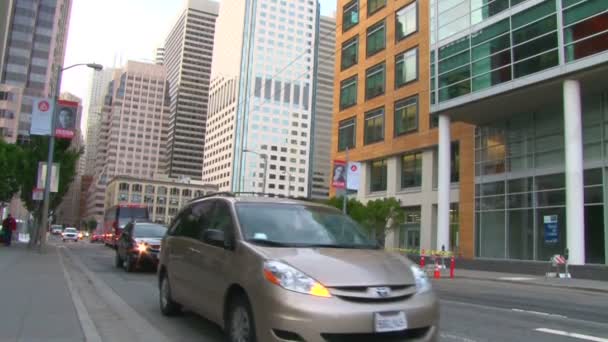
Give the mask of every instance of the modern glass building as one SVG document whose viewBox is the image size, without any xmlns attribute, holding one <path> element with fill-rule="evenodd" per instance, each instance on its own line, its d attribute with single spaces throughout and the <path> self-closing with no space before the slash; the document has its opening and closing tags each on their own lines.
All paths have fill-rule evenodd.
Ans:
<svg viewBox="0 0 608 342">
<path fill-rule="evenodd" d="M 475 257 L 547 261 L 554 254 L 563 254 L 568 250 L 571 264 L 604 264 L 608 262 L 608 140 L 608 0 L 431 0 L 430 17 L 430 57 L 431 121 L 439 127 L 439 192 L 449 188 L 449 174 L 441 174 L 450 163 L 449 122 L 462 121 L 476 125 L 475 144 Z M 440 198 L 438 218 L 448 214 Z M 445 219 L 439 224 L 438 231 L 448 232 Z"/>
<path fill-rule="evenodd" d="M 312 146 L 315 109 L 314 87 L 316 83 L 315 64 L 317 60 L 316 44 L 319 27 L 319 6 L 317 1 L 305 0 L 284 1 L 270 0 L 248 0 L 244 1 L 225 1 L 221 3 L 217 25 L 205 145 L 203 176 L 204 182 L 218 185 L 220 190 L 267 192 L 277 194 L 306 197 L 310 196 L 313 171 Z"/>
</svg>

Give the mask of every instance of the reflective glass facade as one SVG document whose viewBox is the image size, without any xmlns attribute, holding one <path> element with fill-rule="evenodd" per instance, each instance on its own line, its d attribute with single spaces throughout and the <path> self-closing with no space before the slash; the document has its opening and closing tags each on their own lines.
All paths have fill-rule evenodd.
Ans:
<svg viewBox="0 0 608 342">
<path fill-rule="evenodd" d="M 551 108 L 547 108 L 531 113 L 521 113 L 489 125 L 478 127 L 475 146 L 476 160 L 475 168 L 476 182 L 475 200 L 476 214 L 476 256 L 484 258 L 500 258 L 547 261 L 553 254 L 562 254 L 566 246 L 566 199 L 563 108 L 558 104 Z M 586 263 L 606 263 L 605 248 L 605 226 L 607 209 L 606 202 L 606 190 L 608 186 L 608 92 L 584 95 L 582 100 L 583 112 L 584 192 Z M 548 222 L 556 222 L 558 229 L 557 240 L 545 234 Z"/>
<path fill-rule="evenodd" d="M 608 0 L 548 0 L 542 1 L 526 0 L 496 0 L 492 1 L 472 0 L 436 0 L 431 7 L 431 40 L 433 44 L 431 59 L 431 103 L 436 104 L 524 77 L 603 52 L 608 51 Z M 512 11 L 505 10 L 512 7 Z"/>
</svg>

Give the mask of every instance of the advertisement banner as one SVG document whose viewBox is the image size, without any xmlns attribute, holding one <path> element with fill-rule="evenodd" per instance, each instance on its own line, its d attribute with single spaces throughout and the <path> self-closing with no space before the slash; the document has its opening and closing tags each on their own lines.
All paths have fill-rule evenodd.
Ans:
<svg viewBox="0 0 608 342">
<path fill-rule="evenodd" d="M 559 239 L 558 219 L 558 215 L 547 215 L 543 217 L 544 229 L 544 240 L 545 244 L 554 244 L 558 243 Z"/>
<path fill-rule="evenodd" d="M 346 186 L 346 162 L 344 161 L 334 160 L 334 163 L 332 177 L 332 186 L 336 189 L 344 189 Z"/>
<path fill-rule="evenodd" d="M 31 120 L 30 135 L 51 135 L 51 125 L 53 109 L 53 102 L 46 98 L 35 98 L 33 102 L 33 106 Z"/>
<path fill-rule="evenodd" d="M 44 189 L 46 184 L 47 162 L 39 162 L 38 168 L 37 187 L 39 189 Z M 59 163 L 53 163 L 52 170 L 51 169 L 52 174 L 51 179 L 51 187 L 50 192 L 58 192 L 59 176 Z"/>
<path fill-rule="evenodd" d="M 361 167 L 362 167 L 361 163 L 357 162 L 349 162 L 348 164 L 347 179 L 347 189 L 350 190 L 358 191 L 360 186 Z"/>
<path fill-rule="evenodd" d="M 58 103 L 56 124 L 55 131 L 55 137 L 65 139 L 72 139 L 75 135 L 77 115 L 79 103 L 71 101 L 59 100 Z"/>
</svg>

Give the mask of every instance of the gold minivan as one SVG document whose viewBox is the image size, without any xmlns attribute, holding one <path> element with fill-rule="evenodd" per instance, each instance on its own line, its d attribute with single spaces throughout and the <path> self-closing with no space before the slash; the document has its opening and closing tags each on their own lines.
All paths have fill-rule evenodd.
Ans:
<svg viewBox="0 0 608 342">
<path fill-rule="evenodd" d="M 158 274 L 161 312 L 166 315 L 173 315 L 186 307 L 223 327 L 230 342 L 304 341 L 308 342 L 361 341 L 435 341 L 438 337 L 439 305 L 426 274 L 405 257 L 384 251 L 365 235 L 357 223 L 336 209 L 313 203 L 288 199 L 221 193 L 192 201 L 176 217 L 162 241 Z"/>
</svg>

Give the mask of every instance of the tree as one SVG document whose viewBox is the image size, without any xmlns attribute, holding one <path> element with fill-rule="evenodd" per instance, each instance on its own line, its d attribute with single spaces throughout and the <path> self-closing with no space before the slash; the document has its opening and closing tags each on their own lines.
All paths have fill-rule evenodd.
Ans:
<svg viewBox="0 0 608 342">
<path fill-rule="evenodd" d="M 96 220 L 94 219 L 89 219 L 86 224 L 88 230 L 91 232 L 95 231 L 95 228 L 96 230 L 98 224 Z"/>
<path fill-rule="evenodd" d="M 25 143 L 21 146 L 22 150 L 22 160 L 19 180 L 21 193 L 21 199 L 28 211 L 34 215 L 35 221 L 40 223 L 42 203 L 41 201 L 33 201 L 32 196 L 32 191 L 36 186 L 39 161 L 46 161 L 48 156 L 48 138 L 40 136 L 31 136 L 30 142 Z M 59 181 L 57 193 L 51 193 L 50 197 L 49 210 L 53 213 L 61 202 L 75 176 L 78 159 L 82 153 L 82 149 L 77 150 L 70 147 L 71 141 L 67 140 L 57 139 L 55 143 L 54 158 L 54 163 L 59 163 Z M 31 232 L 35 236 L 39 236 L 35 232 Z"/>
<path fill-rule="evenodd" d="M 382 246 L 384 246 L 384 241 L 387 233 L 392 230 L 396 229 L 404 220 L 404 213 L 398 200 L 394 198 L 386 198 L 369 201 L 365 205 L 356 199 L 352 198 L 347 201 L 347 212 L 350 217 L 364 227 L 371 236 L 375 237 Z M 326 202 L 326 204 L 342 209 L 343 198 L 333 197 Z"/>
<path fill-rule="evenodd" d="M 20 147 L 16 145 L 7 143 L 0 138 L 0 205 L 10 201 L 20 188 L 19 175 L 22 171 L 20 166 L 22 158 L 22 152 Z"/>
</svg>

